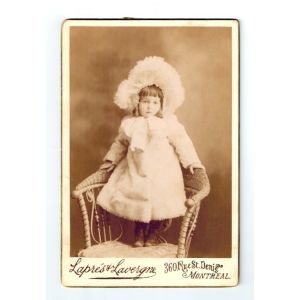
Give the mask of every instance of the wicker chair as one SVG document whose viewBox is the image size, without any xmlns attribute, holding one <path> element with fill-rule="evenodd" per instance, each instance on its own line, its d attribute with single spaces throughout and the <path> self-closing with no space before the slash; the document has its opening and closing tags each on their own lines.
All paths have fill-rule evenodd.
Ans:
<svg viewBox="0 0 300 300">
<path fill-rule="evenodd" d="M 97 195 L 109 178 L 111 174 L 104 171 L 98 171 L 88 177 L 80 183 L 72 193 L 73 198 L 78 200 L 83 218 L 85 242 L 85 249 L 79 251 L 78 255 L 85 257 L 179 257 L 177 258 L 187 257 L 191 241 L 195 230 L 201 202 L 209 193 L 210 187 L 208 179 L 204 169 L 195 169 L 193 176 L 187 170 L 183 169 L 183 174 L 187 199 L 185 204 L 187 209 L 182 221 L 177 245 L 166 243 L 162 243 L 156 246 L 134 248 L 133 246 L 127 245 L 118 241 L 123 232 L 121 224 L 118 231 L 112 230 L 111 215 L 96 204 Z"/>
</svg>

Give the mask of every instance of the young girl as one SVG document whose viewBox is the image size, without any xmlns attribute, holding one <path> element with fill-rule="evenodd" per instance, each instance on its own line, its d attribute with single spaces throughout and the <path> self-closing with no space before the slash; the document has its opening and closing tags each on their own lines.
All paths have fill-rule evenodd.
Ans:
<svg viewBox="0 0 300 300">
<path fill-rule="evenodd" d="M 135 222 L 135 241 L 134 246 L 138 247 L 145 246 L 152 246 L 157 244 L 157 234 L 163 223 L 170 219 L 184 215 L 186 208 L 184 204 L 186 200 L 181 165 L 192 173 L 195 168 L 204 168 L 199 159 L 193 145 L 184 128 L 177 120 L 174 114 L 175 109 L 184 101 L 184 93 L 179 76 L 175 70 L 160 57 L 147 57 L 143 61 L 139 61 L 131 71 L 128 78 L 120 84 L 115 97 L 115 103 L 121 108 L 126 110 L 128 114 L 121 122 L 118 135 L 105 157 L 104 162 L 100 169 L 114 170 L 108 182 L 103 188 L 97 199 L 97 203 L 106 210 L 113 214 Z"/>
</svg>

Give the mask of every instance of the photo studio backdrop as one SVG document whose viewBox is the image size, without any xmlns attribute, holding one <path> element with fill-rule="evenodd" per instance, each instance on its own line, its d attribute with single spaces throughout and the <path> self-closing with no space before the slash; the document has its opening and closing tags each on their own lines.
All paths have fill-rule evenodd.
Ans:
<svg viewBox="0 0 300 300">
<path fill-rule="evenodd" d="M 207 171 L 211 186 L 211 191 L 208 197 L 203 200 L 189 254 L 190 257 L 231 257 L 231 105 L 232 89 L 231 70 L 232 66 L 231 53 L 231 28 L 211 27 L 72 27 L 70 33 L 70 177 L 71 191 L 82 180 L 97 170 L 114 139 L 117 135 L 120 122 L 124 114 L 113 102 L 114 95 L 120 82 L 127 78 L 129 72 L 136 62 L 147 56 L 161 56 L 179 72 L 185 90 L 186 100 L 176 112 L 177 117 L 186 129 L 194 144 L 199 156 Z M 75 200 L 71 202 L 71 256 L 76 256 L 79 250 L 84 248 L 84 236 L 80 210 L 78 204 Z M 169 243 L 177 243 L 181 218 L 173 220 L 172 227 L 163 235 Z M 124 230 L 123 242 L 133 243 L 133 223 L 121 219 Z"/>
</svg>

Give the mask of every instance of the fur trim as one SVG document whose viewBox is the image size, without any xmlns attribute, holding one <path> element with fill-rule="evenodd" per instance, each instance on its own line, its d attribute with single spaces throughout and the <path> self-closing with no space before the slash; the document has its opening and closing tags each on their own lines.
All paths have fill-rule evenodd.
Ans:
<svg viewBox="0 0 300 300">
<path fill-rule="evenodd" d="M 146 57 L 144 60 L 138 61 L 134 68 L 131 70 L 127 79 L 121 82 L 117 90 L 114 101 L 120 108 L 132 113 L 135 107 L 137 106 L 139 99 L 138 95 L 141 89 L 154 84 L 160 88 L 164 94 L 163 111 L 164 116 L 172 114 L 181 105 L 184 100 L 184 89 L 181 82 L 180 77 L 176 70 L 172 66 L 165 62 L 163 58 L 154 56 L 150 57 Z"/>
</svg>

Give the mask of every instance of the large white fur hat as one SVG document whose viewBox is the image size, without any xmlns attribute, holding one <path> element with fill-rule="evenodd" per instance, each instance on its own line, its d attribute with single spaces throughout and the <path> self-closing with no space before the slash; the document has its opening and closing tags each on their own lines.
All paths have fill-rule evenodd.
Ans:
<svg viewBox="0 0 300 300">
<path fill-rule="evenodd" d="M 163 114 L 168 115 L 172 114 L 180 106 L 184 100 L 184 89 L 181 82 L 180 77 L 176 70 L 172 66 L 165 62 L 163 58 L 152 56 L 137 62 L 134 68 L 129 73 L 128 79 L 122 81 L 118 87 L 114 100 L 114 101 L 120 108 L 130 112 L 132 112 L 139 102 L 139 93 L 143 88 L 154 84 L 160 88 L 164 94 L 163 107 Z"/>
</svg>

